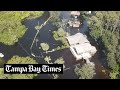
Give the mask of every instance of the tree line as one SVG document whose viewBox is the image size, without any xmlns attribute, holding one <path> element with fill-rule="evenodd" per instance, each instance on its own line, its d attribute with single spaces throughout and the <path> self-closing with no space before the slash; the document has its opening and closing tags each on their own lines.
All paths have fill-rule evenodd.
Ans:
<svg viewBox="0 0 120 90">
<path fill-rule="evenodd" d="M 95 40 L 99 45 L 101 47 L 102 47 L 105 52 L 104 53 L 106 57 L 107 64 L 110 70 L 111 70 L 110 75 L 110 77 L 115 79 L 119 78 L 120 60 L 120 28 L 119 30 L 120 26 L 120 12 L 118 11 L 98 11 L 94 12 L 88 19 L 87 17 L 87 22 L 90 29 L 90 34 Z"/>
</svg>

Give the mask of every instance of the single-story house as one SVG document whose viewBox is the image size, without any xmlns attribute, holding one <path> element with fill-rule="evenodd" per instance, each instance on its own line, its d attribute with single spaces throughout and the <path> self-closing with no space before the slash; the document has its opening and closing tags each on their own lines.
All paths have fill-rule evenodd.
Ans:
<svg viewBox="0 0 120 90">
<path fill-rule="evenodd" d="M 78 44 L 89 43 L 88 39 L 87 41 L 87 36 L 82 34 L 83 33 L 77 33 L 77 34 L 70 36 L 66 37 L 68 41 L 68 42 L 70 45 L 70 46 Z"/>
<path fill-rule="evenodd" d="M 96 52 L 97 51 L 95 47 L 91 45 L 89 41 L 88 41 L 86 36 L 81 33 L 77 33 L 77 34 L 70 36 L 66 37 L 68 41 L 70 46 L 70 50 L 72 54 L 73 54 L 76 59 L 76 60 L 85 59 L 87 60 L 88 59 L 92 57 Z"/>
</svg>

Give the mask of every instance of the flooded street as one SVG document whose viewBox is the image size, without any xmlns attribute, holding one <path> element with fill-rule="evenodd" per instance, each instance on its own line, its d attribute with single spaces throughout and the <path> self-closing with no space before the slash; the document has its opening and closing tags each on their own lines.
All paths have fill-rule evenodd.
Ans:
<svg viewBox="0 0 120 90">
<path fill-rule="evenodd" d="M 15 55 L 24 56 L 29 56 L 35 59 L 38 63 L 43 64 L 45 63 L 43 59 L 42 57 L 41 59 L 41 52 L 43 52 L 39 49 L 40 43 L 44 42 L 49 44 L 50 46 L 50 50 L 54 49 L 55 48 L 59 45 L 59 42 L 55 41 L 52 36 L 52 31 L 56 30 L 57 28 L 50 23 L 50 22 L 40 30 L 40 32 L 37 37 L 38 42 L 35 42 L 35 45 L 34 43 L 32 51 L 36 56 L 40 56 L 35 58 L 31 56 L 30 46 L 31 46 L 33 39 L 37 31 L 35 30 L 35 26 L 38 25 L 38 21 L 40 25 L 49 17 L 49 13 L 48 12 L 44 12 L 46 13 L 42 17 L 32 20 L 25 20 L 23 23 L 28 29 L 25 34 L 19 41 L 19 42 L 12 46 L 10 46 L 4 45 L 0 43 L 0 52 L 4 54 L 6 56 L 3 59 L 6 61 L 10 59 L 11 57 Z M 43 54 L 43 56 L 51 56 L 52 62 L 53 62 L 59 57 L 63 57 L 64 61 L 65 59 L 65 64 L 66 68 L 70 68 L 67 70 L 66 69 L 62 75 L 59 75 L 59 79 L 78 79 L 74 72 L 75 65 L 78 63 L 84 63 L 81 61 L 76 62 L 75 58 L 74 58 L 69 49 L 63 49 L 65 50 L 61 50 L 53 52 L 47 54 Z M 92 45 L 96 47 L 98 51 L 97 52 L 91 59 L 91 61 L 95 63 L 96 74 L 94 78 L 97 79 L 108 79 L 108 73 L 107 69 L 104 68 L 102 62 L 104 58 L 101 56 L 101 52 L 99 48 L 91 38 L 91 37 L 88 36 L 88 38 Z M 79 28 L 66 28 L 66 31 L 73 35 L 76 33 L 80 32 L 84 34 L 89 31 L 86 21 L 84 19 L 82 26 Z M 60 18 L 63 18 L 63 20 L 67 20 L 66 21 L 70 19 L 70 11 L 61 11 L 60 14 L 61 12 Z M 49 75 L 42 74 L 39 74 L 37 78 L 42 79 L 51 79 Z M 103 73 L 102 70 L 106 70 L 106 73 Z"/>
</svg>

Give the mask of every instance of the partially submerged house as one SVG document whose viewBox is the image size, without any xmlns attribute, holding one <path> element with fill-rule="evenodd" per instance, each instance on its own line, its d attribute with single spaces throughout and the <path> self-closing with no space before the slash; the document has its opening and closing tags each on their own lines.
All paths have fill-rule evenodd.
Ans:
<svg viewBox="0 0 120 90">
<path fill-rule="evenodd" d="M 71 27 L 80 27 L 81 24 L 80 21 L 79 21 L 76 19 L 72 20 L 70 20 L 68 21 L 68 25 Z"/>
<path fill-rule="evenodd" d="M 73 54 L 76 59 L 76 60 L 85 59 L 88 64 L 90 62 L 88 61 L 96 52 L 97 51 L 95 47 L 91 45 L 89 41 L 87 40 L 87 36 L 86 36 L 81 33 L 77 33 L 77 34 L 70 36 L 67 37 L 68 43 L 69 41 L 70 49 L 71 53 Z"/>
<path fill-rule="evenodd" d="M 78 11 L 71 11 L 71 15 L 74 16 L 80 16 L 80 12 Z"/>
<path fill-rule="evenodd" d="M 78 11 L 71 11 L 71 16 L 72 16 L 75 18 L 71 18 L 73 19 L 68 21 L 68 25 L 71 27 L 80 27 L 81 24 L 79 20 L 78 21 L 78 16 L 80 16 L 80 12 Z"/>
</svg>

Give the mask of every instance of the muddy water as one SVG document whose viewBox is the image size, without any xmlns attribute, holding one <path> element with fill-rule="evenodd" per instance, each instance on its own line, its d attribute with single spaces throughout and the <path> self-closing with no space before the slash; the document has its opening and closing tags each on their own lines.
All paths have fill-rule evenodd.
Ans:
<svg viewBox="0 0 120 90">
<path fill-rule="evenodd" d="M 19 41 L 19 42 L 12 46 L 8 46 L 1 44 L 0 45 L 0 52 L 1 52 L 5 55 L 4 60 L 6 60 L 6 61 L 12 57 L 14 55 L 25 56 L 29 56 L 33 57 L 30 54 L 30 47 L 33 39 L 36 33 L 35 26 L 38 25 L 38 21 L 41 25 L 49 16 L 49 14 L 50 13 L 46 12 L 45 13 L 42 17 L 32 20 L 25 20 L 23 23 L 28 29 L 25 34 Z M 81 61 L 76 62 L 75 58 L 74 58 L 69 49 L 63 49 L 65 50 L 56 51 L 51 53 L 46 54 L 42 54 L 45 56 L 51 56 L 53 62 L 59 57 L 63 57 L 65 61 L 65 64 L 66 68 L 70 68 L 68 70 L 64 71 L 64 74 L 59 76 L 59 79 L 75 79 L 79 78 L 75 75 L 74 70 L 76 64 L 79 63 L 85 63 Z M 56 42 L 52 37 L 52 31 L 58 29 L 50 23 L 47 24 L 47 25 L 40 30 L 40 32 L 37 37 L 38 41 L 39 42 L 35 42 L 35 44 L 33 46 L 33 53 L 38 56 L 40 56 L 42 51 L 38 49 L 40 45 L 38 45 L 42 42 L 47 42 L 50 46 L 50 50 L 57 47 L 59 43 L 60 42 Z M 105 58 L 102 58 L 101 53 L 98 46 L 95 43 L 90 37 L 87 38 L 89 38 L 92 45 L 96 46 L 98 50 L 96 54 L 90 59 L 95 63 L 96 69 L 96 73 L 97 73 L 95 77 L 93 78 L 98 79 L 103 79 L 108 78 L 108 73 L 106 73 L 106 74 L 101 71 L 104 69 L 105 69 L 102 64 L 102 60 Z M 66 31 L 69 31 L 71 34 L 72 35 L 78 32 L 84 33 L 89 30 L 88 29 L 86 22 L 85 20 L 80 28 L 66 28 Z M 61 18 L 67 19 L 66 20 L 70 18 L 70 12 L 64 11 L 62 11 L 61 14 Z M 51 79 L 49 75 L 42 74 L 44 75 L 40 75 L 36 78 L 43 79 Z M 43 59 L 43 58 L 40 57 L 36 58 L 32 57 L 35 59 L 39 62 L 37 63 L 45 63 Z M 107 72 L 107 69 L 106 71 Z"/>
<path fill-rule="evenodd" d="M 97 79 L 109 79 L 109 70 L 105 68 L 107 68 L 105 57 L 104 54 L 100 48 L 100 46 L 98 46 L 94 40 L 87 34 L 88 40 L 90 41 L 91 45 L 95 46 L 97 50 L 96 54 L 91 58 L 91 61 L 95 63 L 95 68 L 96 74 L 94 78 Z"/>
</svg>

